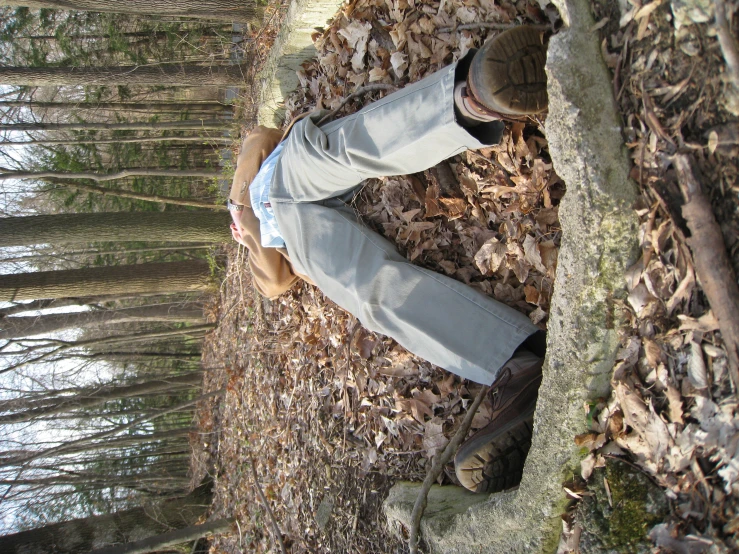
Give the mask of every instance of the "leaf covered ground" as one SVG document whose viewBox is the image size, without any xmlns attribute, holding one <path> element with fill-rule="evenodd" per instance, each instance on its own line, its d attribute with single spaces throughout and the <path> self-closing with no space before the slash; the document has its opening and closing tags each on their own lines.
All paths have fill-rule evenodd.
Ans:
<svg viewBox="0 0 739 554">
<path fill-rule="evenodd" d="M 422 480 L 432 457 L 446 444 L 478 388 L 407 353 L 391 339 L 370 333 L 313 287 L 301 284 L 272 303 L 261 300 L 251 286 L 244 250 L 228 249 L 228 265 L 217 308 L 218 328 L 205 348 L 206 390 L 226 389 L 225 396 L 201 409 L 200 476 L 212 464 L 216 480 L 214 515 L 236 516 L 237 531 L 214 540 L 213 552 L 277 551 L 271 521 L 260 502 L 257 487 L 265 493 L 290 552 L 401 552 L 405 546 L 388 532 L 380 506 L 391 484 L 399 479 Z M 608 3 L 593 5 L 605 57 L 611 69 L 641 198 L 636 210 L 641 219 L 642 257 L 629 275 L 629 297 L 623 303 L 622 349 L 614 376 L 614 395 L 592 408 L 593 433 L 572 439 L 592 451 L 583 464 L 584 479 L 609 456 L 624 459 L 661 485 L 672 505 L 671 516 L 653 532 L 655 543 L 687 552 L 729 551 L 737 525 L 736 498 L 739 474 L 736 403 L 728 377 L 725 352 L 695 274 L 685 236 L 663 189 L 676 179 L 668 158 L 679 148 L 690 151 L 705 178 L 731 253 L 737 254 L 736 171 L 730 144 L 715 137 L 731 118 L 720 106 L 722 57 L 706 21 L 686 23 L 680 35 L 668 3 L 628 1 L 622 11 Z M 557 211 L 566 187 L 553 171 L 541 120 L 508 124 L 502 143 L 495 147 L 462 154 L 420 174 L 366 181 L 356 200 L 356 209 L 370 226 L 394 242 L 411 261 L 460 280 L 522 311 L 545 329 L 561 235 Z M 334 109 L 358 88 L 377 83 L 402 87 L 452 62 L 499 30 L 479 25 L 558 24 L 552 5 L 484 0 L 445 1 L 357 0 L 346 5 L 326 29 L 313 36 L 320 55 L 300 70 L 301 88 L 286 102 L 291 116 L 316 108 Z M 349 114 L 387 92 L 373 92 L 350 100 L 338 115 Z M 562 552 L 572 551 L 577 541 L 577 522 L 568 517 Z M 474 428 L 487 424 L 491 405 L 483 405 L 475 418 Z M 578 498 L 589 494 L 584 480 L 568 492 Z M 454 483 L 453 467 L 441 479 Z M 257 467 L 257 486 L 250 465 Z"/>
</svg>

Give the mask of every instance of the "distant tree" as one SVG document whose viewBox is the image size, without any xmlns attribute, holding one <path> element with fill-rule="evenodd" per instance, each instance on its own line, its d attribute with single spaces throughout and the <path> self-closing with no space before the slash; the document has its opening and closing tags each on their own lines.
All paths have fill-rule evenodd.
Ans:
<svg viewBox="0 0 739 554">
<path fill-rule="evenodd" d="M 0 6 L 22 6 L 32 8 L 49 8 L 67 10 L 126 13 L 140 15 L 153 15 L 177 17 L 190 17 L 217 21 L 236 22 L 249 22 L 253 23 L 258 21 L 260 11 L 255 0 L 47 0 L 0 0 Z"/>
<path fill-rule="evenodd" d="M 90 180 L 98 182 L 102 182 L 139 176 L 158 177 L 195 177 L 212 178 L 222 174 L 218 169 L 191 169 L 185 170 L 171 169 L 129 168 L 110 173 L 76 172 L 78 173 L 51 171 L 11 171 L 0 169 L 0 180 L 15 179 L 34 179 L 38 180 L 49 179 L 67 179 Z"/>
<path fill-rule="evenodd" d="M 104 294 L 167 293 L 207 290 L 210 286 L 210 269 L 207 263 L 199 261 L 188 261 L 105 267 L 96 267 L 80 269 L 0 275 L 0 301 L 14 301 L 74 297 Z"/>
<path fill-rule="evenodd" d="M 0 141 L 0 145 L 4 144 L 25 145 L 61 145 L 84 144 L 113 144 L 118 145 L 122 144 L 139 143 L 171 142 L 176 143 L 194 143 L 208 146 L 213 143 L 231 144 L 234 140 L 228 137 L 210 136 L 174 136 L 162 135 L 160 136 L 145 136 L 109 139 L 108 138 L 85 137 L 62 139 L 49 139 L 11 140 L 4 140 Z"/>
<path fill-rule="evenodd" d="M 159 535 L 175 529 L 182 529 L 195 524 L 206 512 L 209 506 L 211 497 L 211 487 L 205 483 L 186 496 L 114 513 L 63 522 L 0 537 L 0 551 L 4 554 L 76 554 L 138 539 Z"/>
<path fill-rule="evenodd" d="M 130 543 L 92 551 L 88 554 L 146 554 L 154 552 L 158 552 L 165 548 L 188 542 L 194 541 L 209 534 L 214 534 L 223 533 L 229 530 L 233 522 L 233 519 L 220 519 L 192 526 Z"/>
<path fill-rule="evenodd" d="M 195 304 L 190 305 L 164 303 L 110 310 L 71 312 L 36 316 L 16 317 L 8 317 L 0 319 L 0 340 L 6 340 L 38 335 L 48 335 L 65 329 L 90 327 L 118 323 L 145 322 L 185 322 L 192 323 L 204 321 L 203 308 Z"/>
<path fill-rule="evenodd" d="M 74 244 L 96 242 L 118 242 L 144 240 L 155 242 L 227 242 L 232 239 L 228 227 L 231 220 L 229 213 L 195 212 L 120 212 L 44 215 L 35 216 L 0 218 L 0 247 L 25 246 L 40 244 Z"/>
<path fill-rule="evenodd" d="M 245 68 L 238 65 L 220 65 L 206 66 L 174 63 L 151 66 L 68 67 L 29 66 L 25 67 L 0 66 L 0 83 L 7 85 L 40 86 L 67 85 L 107 85 L 184 86 L 197 86 L 201 87 L 243 85 L 245 78 Z"/>
<path fill-rule="evenodd" d="M 110 188 L 73 182 L 58 180 L 56 184 L 66 187 L 101 195 L 132 199 L 158 203 L 197 207 L 223 211 L 227 210 L 226 204 L 221 204 L 213 205 L 210 201 L 191 198 L 172 197 L 153 194 L 141 193 L 115 188 Z"/>
<path fill-rule="evenodd" d="M 110 400 L 162 393 L 171 394 L 176 391 L 197 386 L 202 382 L 202 370 L 135 384 L 97 387 L 93 389 L 80 389 L 77 394 L 52 397 L 46 397 L 26 403 L 27 409 L 4 414 L 0 414 L 0 424 L 27 422 L 39 417 L 58 414 L 73 410 L 88 408 L 100 405 Z"/>
<path fill-rule="evenodd" d="M 210 130 L 221 129 L 228 125 L 228 121 L 215 119 L 191 119 L 190 120 L 159 122 L 151 122 L 141 121 L 116 123 L 94 122 L 62 123 L 6 123 L 0 124 L 0 131 L 86 131 L 107 130 L 111 131 L 126 130 L 186 130 L 195 129 Z"/>
<path fill-rule="evenodd" d="M 177 113 L 188 111 L 223 111 L 231 108 L 226 103 L 204 101 L 180 102 L 126 102 L 122 101 L 114 102 L 39 102 L 28 100 L 17 100 L 0 102 L 0 109 L 20 107 L 26 107 L 36 109 L 47 109 L 81 111 L 115 110 L 120 111 L 141 111 L 161 113 L 171 111 Z"/>
</svg>

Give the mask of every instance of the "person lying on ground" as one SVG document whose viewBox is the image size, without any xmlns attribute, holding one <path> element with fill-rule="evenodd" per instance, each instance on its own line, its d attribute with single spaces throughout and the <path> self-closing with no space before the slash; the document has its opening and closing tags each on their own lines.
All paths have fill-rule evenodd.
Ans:
<svg viewBox="0 0 739 554">
<path fill-rule="evenodd" d="M 518 484 L 529 445 L 544 350 L 544 335 L 526 316 L 456 280 L 414 265 L 398 253 L 394 245 L 359 221 L 349 203 L 364 179 L 420 172 L 462 152 L 496 144 L 502 136 L 505 119 L 526 117 L 546 110 L 545 46 L 540 31 L 525 25 L 504 32 L 455 63 L 348 116 L 319 126 L 324 111 L 313 112 L 291 123 L 286 132 L 259 126 L 244 139 L 228 201 L 234 221 L 231 227 L 234 239 L 248 248 L 251 271 L 257 291 L 271 299 L 285 292 L 300 278 L 316 285 L 325 295 L 357 318 L 366 329 L 392 337 L 407 350 L 461 377 L 491 386 L 494 413 L 490 424 L 465 441 L 455 457 L 456 475 L 467 489 L 492 493 Z"/>
</svg>

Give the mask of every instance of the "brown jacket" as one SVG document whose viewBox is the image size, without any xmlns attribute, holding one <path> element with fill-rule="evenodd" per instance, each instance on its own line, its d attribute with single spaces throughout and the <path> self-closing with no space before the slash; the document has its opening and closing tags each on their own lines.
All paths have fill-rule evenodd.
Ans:
<svg viewBox="0 0 739 554">
<path fill-rule="evenodd" d="M 233 203 L 245 206 L 241 214 L 240 224 L 244 230 L 243 238 L 249 251 L 249 262 L 255 285 L 260 294 L 272 299 L 288 290 L 300 277 L 311 283 L 308 277 L 295 273 L 286 250 L 262 247 L 260 239 L 259 222 L 250 205 L 249 187 L 264 161 L 275 148 L 287 135 L 295 122 L 294 120 L 284 133 L 277 129 L 260 126 L 256 127 L 243 141 L 236 168 L 229 197 Z"/>
</svg>

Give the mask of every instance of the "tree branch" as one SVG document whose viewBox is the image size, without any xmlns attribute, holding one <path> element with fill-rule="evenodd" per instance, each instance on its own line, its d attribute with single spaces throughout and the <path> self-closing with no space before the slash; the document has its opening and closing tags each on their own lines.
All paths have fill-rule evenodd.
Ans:
<svg viewBox="0 0 739 554">
<path fill-rule="evenodd" d="M 427 497 L 431 487 L 441 473 L 444 467 L 452 457 L 464 440 L 471 426 L 474 416 L 490 387 L 484 385 L 474 400 L 460 426 L 442 453 L 437 456 L 427 474 L 417 498 L 411 516 L 411 523 L 409 543 L 410 554 L 417 554 L 421 519 L 427 505 Z"/>
<path fill-rule="evenodd" d="M 256 468 L 255 459 L 250 455 L 251 468 L 256 488 L 259 496 L 271 521 L 272 525 L 274 529 L 274 533 L 278 540 L 283 554 L 288 554 L 283 540 L 281 531 L 273 513 L 259 483 Z"/>
</svg>

